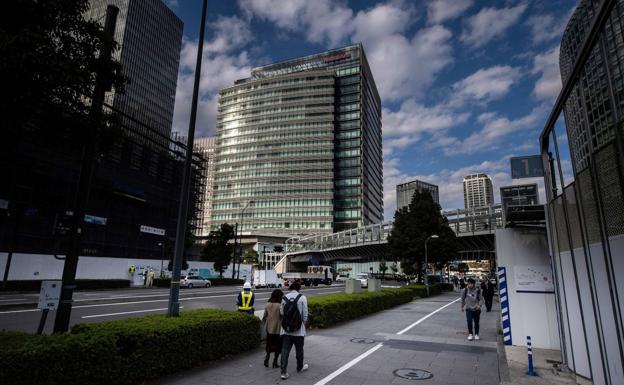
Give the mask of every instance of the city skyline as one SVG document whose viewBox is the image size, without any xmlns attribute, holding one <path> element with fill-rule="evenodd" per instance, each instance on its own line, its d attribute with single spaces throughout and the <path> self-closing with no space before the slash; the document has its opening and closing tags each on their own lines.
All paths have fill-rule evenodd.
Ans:
<svg viewBox="0 0 624 385">
<path fill-rule="evenodd" d="M 215 133 L 217 94 L 218 90 L 249 74 L 252 68 L 362 41 L 382 98 L 385 219 L 392 219 L 396 205 L 395 185 L 415 179 L 439 185 L 441 206 L 447 208 L 463 207 L 462 177 L 470 173 L 488 173 L 494 181 L 495 200 L 500 201 L 498 187 L 511 184 L 508 157 L 539 153 L 536 137 L 559 89 L 558 49 L 562 32 L 576 1 L 528 2 L 515 1 L 509 3 L 465 1 L 416 3 L 410 2 L 319 2 L 316 11 L 298 3 L 286 8 L 251 0 L 242 0 L 236 3 L 214 3 L 209 13 L 200 98 L 198 130 L 203 136 Z M 196 10 L 188 2 L 169 2 L 173 9 L 186 23 L 173 129 L 186 130 L 196 47 Z"/>
</svg>

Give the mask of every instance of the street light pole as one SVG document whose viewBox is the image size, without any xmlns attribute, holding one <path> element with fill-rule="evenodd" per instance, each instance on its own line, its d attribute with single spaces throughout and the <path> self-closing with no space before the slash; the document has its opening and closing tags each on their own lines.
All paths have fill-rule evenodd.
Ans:
<svg viewBox="0 0 624 385">
<path fill-rule="evenodd" d="M 160 278 L 163 278 L 164 276 L 163 269 L 164 269 L 163 265 L 164 261 L 165 247 L 165 243 L 163 239 L 163 242 L 159 242 L 157 246 L 161 246 L 161 259 L 160 274 Z"/>
<path fill-rule="evenodd" d="M 173 268 L 170 289 L 170 293 L 168 305 L 168 317 L 179 317 L 179 306 L 180 272 L 185 251 L 186 229 L 186 224 L 188 212 L 188 207 L 192 174 L 193 144 L 194 140 L 200 79 L 206 16 L 207 4 L 207 0 L 203 0 L 197 55 L 196 63 L 194 84 L 187 142 L 186 156 L 183 173 L 181 194 L 177 222 Z"/>
<path fill-rule="evenodd" d="M 255 202 L 251 199 L 245 206 L 241 212 L 240 218 L 241 220 L 241 233 L 239 238 L 239 242 L 241 247 L 241 251 L 237 258 L 238 260 L 237 279 L 241 278 L 240 277 L 240 267 L 242 256 L 242 239 L 243 233 L 244 215 L 245 211 L 249 206 L 251 204 Z M 236 253 L 236 247 L 235 249 L 235 255 L 239 253 Z"/>
<path fill-rule="evenodd" d="M 427 245 L 429 240 L 431 239 L 435 239 L 439 238 L 439 236 L 434 234 L 428 237 L 425 241 L 425 249 L 424 268 L 424 272 L 425 270 L 424 277 L 425 286 L 427 297 L 429 297 L 429 288 L 428 281 L 427 268 L 428 250 Z"/>
</svg>

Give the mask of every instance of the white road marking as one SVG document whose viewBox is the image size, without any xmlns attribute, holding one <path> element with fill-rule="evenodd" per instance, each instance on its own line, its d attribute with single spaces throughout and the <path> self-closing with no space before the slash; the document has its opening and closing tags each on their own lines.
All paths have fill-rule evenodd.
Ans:
<svg viewBox="0 0 624 385">
<path fill-rule="evenodd" d="M 84 319 L 102 317 L 104 317 L 122 315 L 140 313 L 159 311 L 168 310 L 168 308 L 161 308 L 157 309 L 152 309 L 133 311 L 123 312 L 104 314 L 95 315 L 83 316 L 80 318 Z M 180 308 L 183 309 L 182 305 Z"/>
<path fill-rule="evenodd" d="M 115 303 L 97 304 L 85 305 L 73 306 L 72 309 L 97 307 L 112 306 L 122 305 L 139 304 L 146 303 L 167 302 L 170 300 L 167 298 L 163 299 L 140 301 L 135 301 Z M 194 300 L 215 298 L 230 297 L 236 297 L 239 293 L 232 293 L 232 294 L 205 296 L 190 297 L 180 298 L 179 301 L 189 301 Z M 7 314 L 20 313 L 33 312 L 40 311 L 40 309 L 24 309 L 22 310 L 4 311 L 0 312 L 0 314 Z M 267 292 L 257 293 L 256 298 L 267 295 L 269 299 L 271 293 Z M 306 289 L 303 293 L 310 291 L 325 290 L 328 288 L 316 288 L 312 289 Z M 342 290 L 336 290 L 332 291 L 326 291 L 327 294 L 331 293 L 342 292 Z"/>
<path fill-rule="evenodd" d="M 358 363 L 382 347 L 384 343 L 380 343 L 363 353 L 324 378 L 319 381 L 314 384 L 316 385 L 324 385 L 328 383 L 344 372 Z M 461 299 L 459 298 L 445 305 L 430 313 L 396 334 L 401 335 L 422 322 L 428 318 Z"/>
</svg>

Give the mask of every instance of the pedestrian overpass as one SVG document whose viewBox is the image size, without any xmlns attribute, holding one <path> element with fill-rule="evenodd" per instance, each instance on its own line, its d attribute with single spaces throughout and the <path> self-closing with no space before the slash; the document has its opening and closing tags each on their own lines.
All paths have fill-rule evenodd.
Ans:
<svg viewBox="0 0 624 385">
<path fill-rule="evenodd" d="M 343 261 L 362 262 L 376 260 L 394 260 L 388 242 L 388 236 L 392 233 L 393 222 L 389 221 L 328 234 L 315 234 L 304 236 L 293 237 L 287 240 L 285 254 L 275 267 L 277 272 L 291 271 L 296 264 L 330 264 L 337 261 Z M 475 208 L 444 211 L 443 215 L 448 219 L 449 225 L 456 235 L 459 242 L 459 253 L 461 259 L 493 259 L 495 252 L 494 234 L 496 229 L 503 227 L 501 204 Z"/>
</svg>

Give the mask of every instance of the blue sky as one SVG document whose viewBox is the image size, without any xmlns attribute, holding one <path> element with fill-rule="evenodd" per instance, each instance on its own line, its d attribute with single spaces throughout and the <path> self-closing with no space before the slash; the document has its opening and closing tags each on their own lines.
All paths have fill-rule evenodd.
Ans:
<svg viewBox="0 0 624 385">
<path fill-rule="evenodd" d="M 241 78 L 248 77 L 253 67 L 359 42 L 363 44 L 382 98 L 384 147 L 384 199 L 386 218 L 391 219 L 395 209 L 395 185 L 415 178 L 439 184 L 442 208 L 449 209 L 463 206 L 462 177 L 472 172 L 486 172 L 493 178 L 495 189 L 511 183 L 508 157 L 539 153 L 538 137 L 561 86 L 558 64 L 559 45 L 561 34 L 577 0 L 517 1 L 438 0 L 421 1 L 239 0 L 235 1 L 210 1 L 202 70 L 197 136 L 214 136 L 218 90 Z M 201 0 L 167 0 L 168 5 L 185 22 L 173 130 L 187 132 L 196 54 Z"/>
</svg>

